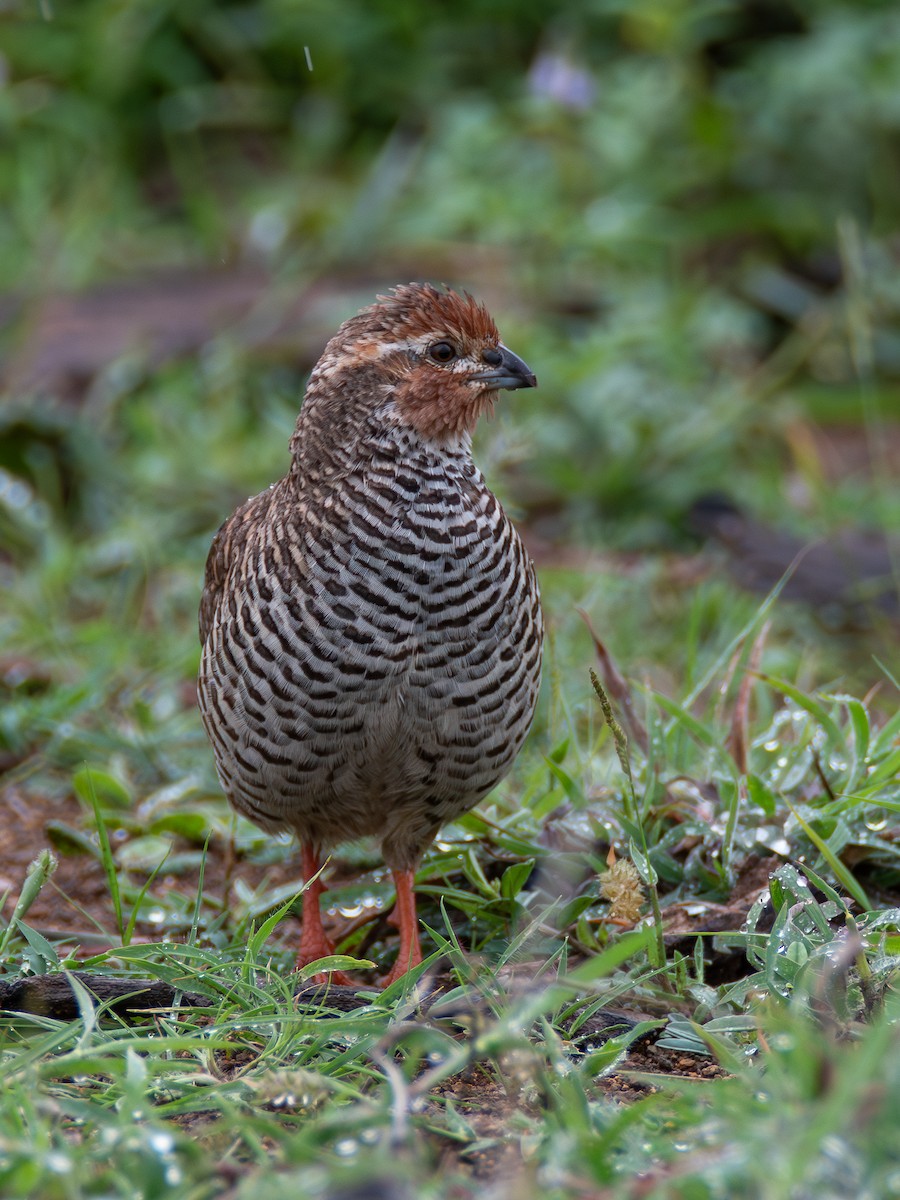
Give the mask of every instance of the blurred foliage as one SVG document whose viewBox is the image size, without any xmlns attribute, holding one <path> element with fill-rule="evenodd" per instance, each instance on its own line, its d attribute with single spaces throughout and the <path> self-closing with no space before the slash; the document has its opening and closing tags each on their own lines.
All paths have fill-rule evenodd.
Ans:
<svg viewBox="0 0 900 1200">
<path fill-rule="evenodd" d="M 677 0 L 588 0 L 434 4 L 425 16 L 413 0 L 229 3 L 212 0 L 20 0 L 0 12 L 4 80 L 0 101 L 0 282 L 25 297 L 170 266 L 262 263 L 295 285 L 348 271 L 386 284 L 411 274 L 449 279 L 499 298 L 504 328 L 538 371 L 543 388 L 514 407 L 544 451 L 526 486 L 510 468 L 508 488 L 517 502 L 546 517 L 551 534 L 589 521 L 603 541 L 643 547 L 685 538 L 684 515 L 698 494 L 720 488 L 771 517 L 794 507 L 800 527 L 817 535 L 850 507 L 870 525 L 896 521 L 898 505 L 880 470 L 870 479 L 829 480 L 795 433 L 809 420 L 848 421 L 865 429 L 876 459 L 884 422 L 899 411 L 900 295 L 897 278 L 900 15 L 893 4 L 818 0 L 737 0 L 714 4 Z"/>
</svg>

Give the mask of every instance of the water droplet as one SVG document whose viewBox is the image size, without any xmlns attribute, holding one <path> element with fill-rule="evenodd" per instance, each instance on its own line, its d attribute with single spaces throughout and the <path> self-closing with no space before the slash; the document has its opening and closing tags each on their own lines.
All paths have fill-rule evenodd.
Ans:
<svg viewBox="0 0 900 1200">
<path fill-rule="evenodd" d="M 335 1144 L 334 1149 L 336 1154 L 341 1157 L 350 1157 L 357 1153 L 359 1149 L 359 1142 L 354 1138 L 341 1138 Z"/>
<path fill-rule="evenodd" d="M 785 1033 L 777 1033 L 770 1036 L 769 1040 L 769 1044 L 772 1049 L 785 1053 L 795 1049 L 795 1040 L 793 1036 Z"/>
<path fill-rule="evenodd" d="M 339 906 L 335 909 L 329 909 L 333 913 L 337 913 L 346 918 L 352 918 L 360 916 L 364 911 L 369 910 L 380 911 L 384 906 L 384 898 L 366 892 L 354 903 Z"/>
<path fill-rule="evenodd" d="M 151 1130 L 147 1136 L 147 1144 L 157 1153 L 163 1155 L 171 1153 L 174 1148 L 174 1140 L 171 1134 L 164 1130 Z"/>
</svg>

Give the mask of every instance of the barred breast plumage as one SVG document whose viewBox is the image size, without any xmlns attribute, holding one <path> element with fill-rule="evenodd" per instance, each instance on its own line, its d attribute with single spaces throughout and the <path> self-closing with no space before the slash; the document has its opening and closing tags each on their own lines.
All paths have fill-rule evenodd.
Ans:
<svg viewBox="0 0 900 1200">
<path fill-rule="evenodd" d="M 342 325 L 314 370 L 291 443 L 292 465 L 285 478 L 241 507 L 219 531 L 209 557 L 201 614 L 200 706 L 223 787 L 236 808 L 264 828 L 296 830 L 304 852 L 304 870 L 316 873 L 321 851 L 351 837 L 376 836 L 397 884 L 402 946 L 392 979 L 420 959 L 411 874 L 441 824 L 469 810 L 503 778 L 519 751 L 533 716 L 540 679 L 542 623 L 536 575 L 521 540 L 471 458 L 470 431 L 499 388 L 534 386 L 534 376 L 501 344 L 488 313 L 468 297 L 408 284 Z M 300 966 L 332 950 L 320 926 L 317 887 L 306 892 Z"/>
</svg>

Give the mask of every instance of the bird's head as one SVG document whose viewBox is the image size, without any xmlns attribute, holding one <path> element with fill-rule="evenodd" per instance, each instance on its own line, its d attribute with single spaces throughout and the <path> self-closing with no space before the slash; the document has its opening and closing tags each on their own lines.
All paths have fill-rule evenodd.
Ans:
<svg viewBox="0 0 900 1200">
<path fill-rule="evenodd" d="M 524 362 L 501 343 L 495 323 L 485 308 L 470 296 L 416 282 L 395 288 L 343 324 L 329 343 L 313 374 L 307 402 L 325 392 L 350 402 L 357 412 L 364 398 L 376 419 L 390 425 L 411 427 L 423 439 L 447 445 L 472 431 L 483 412 L 491 409 L 498 390 L 536 386 L 536 378 Z"/>
</svg>

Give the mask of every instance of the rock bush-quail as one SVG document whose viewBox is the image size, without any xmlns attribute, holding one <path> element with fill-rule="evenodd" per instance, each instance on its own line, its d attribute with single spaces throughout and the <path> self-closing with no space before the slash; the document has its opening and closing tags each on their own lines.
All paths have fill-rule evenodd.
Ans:
<svg viewBox="0 0 900 1200">
<path fill-rule="evenodd" d="M 223 787 L 234 807 L 266 830 L 293 829 L 300 840 L 306 887 L 298 968 L 333 952 L 319 912 L 321 854 L 340 842 L 365 835 L 378 839 L 396 885 L 400 951 L 388 983 L 421 961 L 412 873 L 441 825 L 474 807 L 507 774 L 532 722 L 541 674 L 542 616 L 534 567 L 515 529 L 471 458 L 471 434 L 481 414 L 491 409 L 498 390 L 536 386 L 531 370 L 502 344 L 489 312 L 470 297 L 421 283 L 398 287 L 341 325 L 313 370 L 290 445 L 291 465 L 284 478 L 238 508 L 217 533 L 209 555 L 200 612 L 200 707 Z"/>
</svg>

